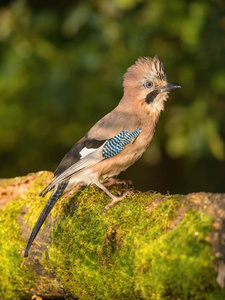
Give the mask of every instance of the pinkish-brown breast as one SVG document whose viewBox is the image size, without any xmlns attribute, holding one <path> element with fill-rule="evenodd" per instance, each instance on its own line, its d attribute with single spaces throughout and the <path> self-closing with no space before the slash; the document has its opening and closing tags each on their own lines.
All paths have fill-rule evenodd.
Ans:
<svg viewBox="0 0 225 300">
<path fill-rule="evenodd" d="M 142 119 L 141 127 L 141 131 L 137 138 L 132 142 L 127 145 L 123 150 L 116 155 L 112 157 L 102 161 L 91 167 L 92 172 L 97 173 L 99 178 L 104 180 L 110 177 L 118 175 L 122 171 L 126 170 L 130 166 L 136 162 L 142 155 L 150 144 L 153 138 L 155 131 L 158 117 L 154 116 L 146 115 L 146 117 Z"/>
</svg>

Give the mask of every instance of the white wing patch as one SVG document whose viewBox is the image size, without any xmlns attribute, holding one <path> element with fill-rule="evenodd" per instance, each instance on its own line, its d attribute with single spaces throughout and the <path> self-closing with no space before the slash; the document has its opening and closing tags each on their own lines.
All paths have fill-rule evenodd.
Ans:
<svg viewBox="0 0 225 300">
<path fill-rule="evenodd" d="M 49 191 L 56 185 L 66 180 L 76 173 L 77 173 L 83 170 L 84 169 L 88 168 L 97 163 L 103 160 L 104 158 L 102 154 L 102 149 L 104 145 L 99 148 L 95 149 L 91 149 L 92 151 L 77 162 L 68 168 L 51 182 L 46 188 L 47 189 L 44 190 Z"/>
<path fill-rule="evenodd" d="M 95 151 L 97 150 L 93 148 L 89 148 L 89 149 L 85 147 L 80 151 L 79 155 L 80 154 L 81 155 L 80 159 L 82 159 L 86 156 L 94 151 Z"/>
</svg>

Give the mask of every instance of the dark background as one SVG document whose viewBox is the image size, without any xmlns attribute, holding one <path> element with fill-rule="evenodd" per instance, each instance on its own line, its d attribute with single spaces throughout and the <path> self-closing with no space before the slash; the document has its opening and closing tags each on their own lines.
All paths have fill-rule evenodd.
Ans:
<svg viewBox="0 0 225 300">
<path fill-rule="evenodd" d="M 157 53 L 164 63 L 169 80 L 180 84 L 183 88 L 172 93 L 160 120 L 153 143 L 139 162 L 120 175 L 120 178 L 132 179 L 136 188 L 143 190 L 156 190 L 161 192 L 184 193 L 199 191 L 225 192 L 225 141 L 225 4 L 224 0 L 204 1 L 175 0 L 171 1 L 112 0 L 74 1 L 32 0 L 34 1 L 1 1 L 0 10 L 0 177 L 14 177 L 45 169 L 53 171 L 69 148 L 87 132 L 92 125 L 117 105 L 122 95 L 122 77 L 128 67 L 140 56 L 153 56 Z"/>
</svg>

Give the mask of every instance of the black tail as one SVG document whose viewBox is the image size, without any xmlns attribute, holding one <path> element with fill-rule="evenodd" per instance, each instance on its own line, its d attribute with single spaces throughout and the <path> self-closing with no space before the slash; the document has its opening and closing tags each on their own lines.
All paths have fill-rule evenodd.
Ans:
<svg viewBox="0 0 225 300">
<path fill-rule="evenodd" d="M 48 201 L 37 221 L 33 229 L 28 242 L 24 253 L 24 257 L 28 257 L 28 253 L 32 243 L 33 242 L 41 227 L 48 215 L 59 198 L 65 189 L 68 183 L 68 182 L 60 184 L 57 188 L 56 186 Z"/>
</svg>

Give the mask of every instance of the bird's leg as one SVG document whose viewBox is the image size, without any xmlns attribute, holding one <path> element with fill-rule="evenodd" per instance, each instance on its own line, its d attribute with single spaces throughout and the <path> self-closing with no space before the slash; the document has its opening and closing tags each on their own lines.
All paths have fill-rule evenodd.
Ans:
<svg viewBox="0 0 225 300">
<path fill-rule="evenodd" d="M 122 180 L 118 178 L 111 177 L 111 179 L 110 177 L 106 183 L 104 183 L 104 186 L 110 186 L 116 184 L 122 184 L 126 186 L 132 186 L 133 188 L 133 182 L 130 180 Z"/>
<path fill-rule="evenodd" d="M 118 202 L 123 200 L 126 197 L 132 193 L 133 192 L 129 191 L 125 193 L 120 197 L 118 197 L 114 195 L 102 184 L 98 181 L 99 182 L 95 182 L 95 184 L 109 196 L 109 197 L 113 200 L 105 206 L 102 211 L 102 212 L 107 209 L 108 209 Z"/>
</svg>

